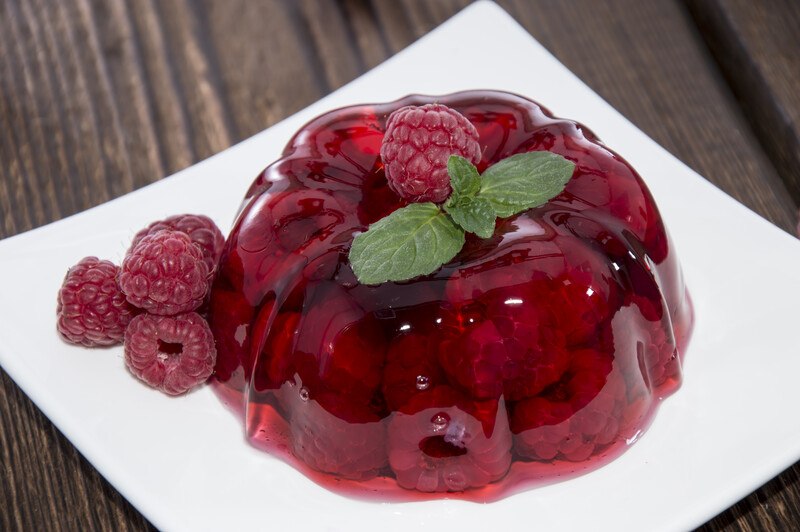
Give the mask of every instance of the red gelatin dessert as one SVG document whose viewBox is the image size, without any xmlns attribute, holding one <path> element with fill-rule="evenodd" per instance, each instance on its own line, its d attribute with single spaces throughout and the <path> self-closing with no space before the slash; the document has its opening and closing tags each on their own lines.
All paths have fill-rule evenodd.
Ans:
<svg viewBox="0 0 800 532">
<path fill-rule="evenodd" d="M 210 324 L 218 345 L 215 390 L 243 416 L 249 441 L 279 455 L 318 482 L 340 492 L 396 500 L 443 496 L 488 501 L 528 486 L 561 480 L 597 467 L 623 452 L 646 428 L 660 400 L 675 391 L 681 382 L 681 361 L 692 327 L 692 311 L 676 256 L 653 199 L 638 174 L 580 123 L 553 117 L 545 108 L 523 97 L 496 91 L 470 91 L 436 98 L 416 95 L 386 104 L 355 106 L 326 113 L 303 127 L 288 144 L 281 158 L 259 175 L 249 191 L 222 257 L 210 300 Z M 405 281 L 369 285 L 359 282 L 347 257 L 355 236 L 407 203 L 389 188 L 380 154 L 388 115 L 403 107 L 434 102 L 456 109 L 476 127 L 480 146 L 479 172 L 510 155 L 535 151 L 553 152 L 574 163 L 574 173 L 562 192 L 545 204 L 496 221 L 495 233 L 485 239 L 469 233 L 461 252 L 433 273 Z"/>
</svg>

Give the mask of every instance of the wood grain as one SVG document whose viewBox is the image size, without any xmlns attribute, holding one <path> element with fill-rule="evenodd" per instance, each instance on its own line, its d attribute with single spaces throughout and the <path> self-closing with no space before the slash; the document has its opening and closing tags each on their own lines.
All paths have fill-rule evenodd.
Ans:
<svg viewBox="0 0 800 532">
<path fill-rule="evenodd" d="M 776 167 L 796 201 L 800 202 L 800 86 L 800 3 L 793 0 L 773 0 L 762 2 L 753 2 L 746 0 L 689 0 L 687 4 L 744 113 L 766 152 L 774 162 Z"/>
<path fill-rule="evenodd" d="M 195 0 L 0 0 L 0 238 L 48 223 L 143 186 L 209 156 L 299 110 L 391 56 L 457 12 L 468 1 L 376 0 Z M 650 136 L 714 183 L 783 229 L 793 228 L 797 197 L 789 194 L 782 165 L 742 105 L 730 73 L 722 74 L 718 57 L 708 50 L 705 29 L 678 0 L 571 0 L 566 2 L 507 0 L 499 3 L 566 65 Z M 0 375 L 0 530 L 146 530 L 152 528 L 76 451 L 4 373 Z M 800 520 L 800 484 L 797 465 L 704 527 L 708 530 L 788 530 Z M 773 68 L 769 54 L 750 54 L 753 64 L 764 69 Z M 797 113 L 795 99 L 781 103 Z M 798 20 L 795 10 L 785 16 Z"/>
</svg>

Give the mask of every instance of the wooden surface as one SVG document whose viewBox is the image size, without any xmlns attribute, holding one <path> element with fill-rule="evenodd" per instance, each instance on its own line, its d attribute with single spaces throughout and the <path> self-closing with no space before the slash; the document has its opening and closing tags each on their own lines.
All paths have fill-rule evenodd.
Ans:
<svg viewBox="0 0 800 532">
<path fill-rule="evenodd" d="M 795 0 L 773 0 L 758 2 L 747 0 L 689 0 L 688 6 L 697 23 L 704 29 L 703 34 L 743 112 L 766 152 L 783 178 L 796 201 L 800 201 L 800 80 L 800 3 Z"/>
<path fill-rule="evenodd" d="M 391 56 L 457 12 L 467 1 L 324 0 L 280 1 L 222 0 L 0 0 L 0 239 L 70 215 L 157 180 L 240 141 L 309 104 Z M 798 133 L 800 121 L 798 46 L 800 11 L 795 1 L 681 0 L 505 0 L 501 5 L 585 82 L 664 147 L 728 193 L 786 231 L 794 231 L 800 192 Z M 0 530 L 148 530 L 152 526 L 105 481 L 0 370 Z M 795 466 L 704 526 L 704 530 L 800 530 L 800 466 Z"/>
</svg>

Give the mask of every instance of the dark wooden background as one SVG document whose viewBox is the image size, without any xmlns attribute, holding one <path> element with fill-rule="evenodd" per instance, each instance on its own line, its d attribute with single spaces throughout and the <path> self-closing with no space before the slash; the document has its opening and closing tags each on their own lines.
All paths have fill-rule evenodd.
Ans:
<svg viewBox="0 0 800 532">
<path fill-rule="evenodd" d="M 213 154 L 277 122 L 385 60 L 460 10 L 468 0 L 304 0 L 300 1 L 198 0 L 0 0 L 0 239 L 73 214 L 157 180 Z M 782 229 L 794 232 L 800 193 L 800 5 L 796 0 L 504 0 L 499 3 L 565 64 L 633 122 L 688 165 Z M 0 530 L 147 530 L 153 527 L 109 485 L 0 369 Z M 704 530 L 800 530 L 800 465 L 796 465 L 704 526 Z"/>
</svg>

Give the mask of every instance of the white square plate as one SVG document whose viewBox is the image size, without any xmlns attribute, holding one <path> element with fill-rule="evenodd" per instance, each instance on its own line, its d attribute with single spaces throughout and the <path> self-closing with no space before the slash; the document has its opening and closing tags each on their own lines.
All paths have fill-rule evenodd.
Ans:
<svg viewBox="0 0 800 532">
<path fill-rule="evenodd" d="M 732 200 L 658 146 L 575 77 L 503 11 L 489 2 L 475 4 L 379 67 L 294 116 L 220 154 L 157 183 L 70 218 L 0 242 L 0 364 L 98 470 L 157 527 L 170 530 L 274 529 L 387 530 L 419 528 L 463 530 L 542 529 L 676 530 L 692 528 L 721 511 L 800 458 L 800 385 L 800 343 L 797 304 L 800 299 L 800 243 Z M 351 500 L 322 489 L 284 463 L 247 445 L 240 424 L 207 388 L 173 400 L 140 384 L 123 369 L 122 349 L 90 350 L 67 346 L 55 333 L 55 298 L 66 269 L 87 254 L 119 261 L 135 231 L 153 220 L 181 212 L 206 212 L 227 230 L 251 179 L 278 155 L 293 132 L 311 117 L 341 105 L 392 100 L 410 93 L 442 94 L 473 88 L 497 88 L 532 97 L 560 116 L 584 122 L 637 169 L 653 192 L 674 239 L 696 307 L 697 324 L 686 360 L 684 388 L 665 401 L 648 433 L 617 461 L 582 477 L 516 495 L 489 505 L 451 500 L 410 503 L 378 504 Z"/>
</svg>

